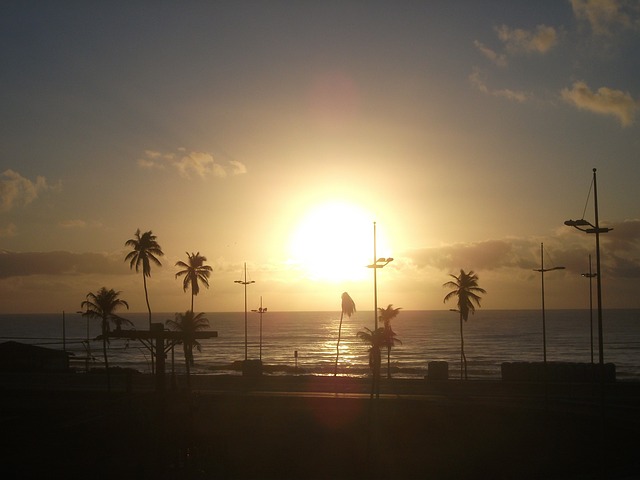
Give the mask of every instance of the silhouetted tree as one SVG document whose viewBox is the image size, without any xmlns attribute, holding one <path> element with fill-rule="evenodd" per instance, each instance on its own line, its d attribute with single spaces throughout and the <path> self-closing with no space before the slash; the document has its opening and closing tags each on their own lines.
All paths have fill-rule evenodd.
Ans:
<svg viewBox="0 0 640 480">
<path fill-rule="evenodd" d="M 199 282 L 202 282 L 208 289 L 209 283 L 208 279 L 212 271 L 212 267 L 203 264 L 207 259 L 198 252 L 195 254 L 186 252 L 188 260 L 187 262 L 178 261 L 175 266 L 184 268 L 175 274 L 176 278 L 184 275 L 183 288 L 185 293 L 190 286 L 191 288 L 191 311 L 194 311 L 194 296 L 197 296 L 200 290 Z"/>
<path fill-rule="evenodd" d="M 388 363 L 387 374 L 388 378 L 391 378 L 390 367 L 390 354 L 392 347 L 398 343 L 403 344 L 397 337 L 391 326 L 391 320 L 395 318 L 399 313 L 402 307 L 394 308 L 390 303 L 387 308 L 378 308 L 379 314 L 379 318 L 383 323 L 384 327 L 384 344 L 387 349 L 387 365 Z"/>
<path fill-rule="evenodd" d="M 357 337 L 366 344 L 370 346 L 369 351 L 369 365 L 372 372 L 372 389 L 371 396 L 373 397 L 374 392 L 378 393 L 381 367 L 381 347 L 385 345 L 385 338 L 384 327 L 380 327 L 374 331 L 371 330 L 365 326 L 364 330 L 357 333 Z"/>
<path fill-rule="evenodd" d="M 463 325 L 463 319 L 466 323 L 469 313 L 475 314 L 475 304 L 479 307 L 481 298 L 479 294 L 484 294 L 487 292 L 478 286 L 478 276 L 472 271 L 466 273 L 461 268 L 459 276 L 449 275 L 454 279 L 443 284 L 443 288 L 454 288 L 444 298 L 443 303 L 454 297 L 458 297 L 457 304 L 458 310 L 460 317 L 461 357 L 461 370 L 460 374 L 462 379 L 463 366 L 464 368 L 464 378 L 467 379 L 467 362 L 464 350 Z"/>
<path fill-rule="evenodd" d="M 146 278 L 151 276 L 151 262 L 159 267 L 162 265 L 160 261 L 157 257 L 163 256 L 164 254 L 159 244 L 157 243 L 156 236 L 152 234 L 152 231 L 148 231 L 141 234 L 140 229 L 136 230 L 134 238 L 130 239 L 125 242 L 125 246 L 134 248 L 126 255 L 125 260 L 130 262 L 130 268 L 134 268 L 138 273 L 142 265 L 143 282 L 146 302 L 148 311 L 149 327 L 151 330 L 151 311 L 148 294 Z"/>
<path fill-rule="evenodd" d="M 194 365 L 193 347 L 195 346 L 201 352 L 201 345 L 195 338 L 195 333 L 199 331 L 204 330 L 209 327 L 209 323 L 208 319 L 204 317 L 204 313 L 194 314 L 193 310 L 187 310 L 184 314 L 178 313 L 175 314 L 175 320 L 167 320 L 166 324 L 171 330 L 183 332 L 185 338 L 179 343 L 183 343 L 183 349 L 184 353 L 188 388 L 191 389 L 190 378 L 190 367 Z"/>
<path fill-rule="evenodd" d="M 130 268 L 134 267 L 137 273 L 142 265 L 143 282 L 146 302 L 148 311 L 149 331 L 151 327 L 152 320 L 146 278 L 151 276 L 151 263 L 161 267 L 161 263 L 157 257 L 165 255 L 151 231 L 140 233 L 140 229 L 136 230 L 134 238 L 125 241 L 125 245 L 134 249 L 126 255 L 125 260 L 130 262 Z M 152 372 L 155 372 L 155 358 L 152 344 L 151 351 L 151 360 Z"/>
<path fill-rule="evenodd" d="M 341 313 L 336 351 L 336 358 L 335 365 L 334 376 L 337 376 L 338 363 L 339 355 L 339 348 L 341 337 L 341 329 L 344 315 L 349 317 L 356 311 L 356 307 L 354 302 L 347 292 L 343 292 L 341 296 L 341 304 L 342 308 Z"/>
<path fill-rule="evenodd" d="M 117 292 L 112 289 L 108 290 L 103 287 L 95 293 L 91 292 L 86 295 L 86 300 L 81 303 L 81 307 L 86 311 L 82 315 L 91 318 L 97 318 L 101 320 L 101 328 L 103 347 L 103 352 L 108 389 L 110 392 L 111 388 L 107 350 L 107 343 L 110 330 L 109 324 L 110 320 L 116 327 L 116 330 L 120 330 L 123 324 L 131 324 L 130 321 L 119 316 L 115 312 L 120 306 L 124 306 L 128 309 L 129 307 L 127 301 L 118 298 L 121 292 Z"/>
</svg>

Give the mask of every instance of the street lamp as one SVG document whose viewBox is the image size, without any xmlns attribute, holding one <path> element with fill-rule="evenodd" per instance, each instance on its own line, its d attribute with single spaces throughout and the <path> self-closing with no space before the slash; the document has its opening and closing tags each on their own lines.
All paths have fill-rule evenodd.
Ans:
<svg viewBox="0 0 640 480">
<path fill-rule="evenodd" d="M 601 379 L 603 378 L 604 372 L 603 341 L 602 308 L 601 273 L 600 250 L 600 244 L 599 237 L 600 233 L 606 233 L 614 229 L 611 228 L 601 228 L 599 225 L 596 172 L 596 168 L 593 168 L 594 209 L 595 213 L 595 225 L 584 219 L 574 220 L 568 220 L 564 222 L 565 225 L 573 227 L 588 234 L 595 234 L 596 244 L 596 275 L 598 311 L 598 336 L 599 364 Z"/>
<path fill-rule="evenodd" d="M 256 312 L 260 314 L 260 346 L 259 353 L 260 351 L 259 357 L 261 361 L 262 359 L 262 317 L 263 313 L 267 312 L 267 308 L 262 306 L 262 295 L 260 298 L 260 307 L 257 309 L 252 309 L 252 312 Z"/>
<path fill-rule="evenodd" d="M 376 222 L 373 222 L 373 263 L 367 266 L 367 268 L 373 268 L 374 278 L 374 332 L 378 329 L 377 286 L 377 269 L 382 268 L 394 260 L 390 257 L 386 258 L 377 258 L 376 247 Z"/>
<path fill-rule="evenodd" d="M 544 273 L 550 271 L 566 269 L 562 266 L 560 266 L 544 269 L 544 250 L 543 243 L 541 243 L 541 269 L 534 269 L 534 271 L 541 273 L 542 308 L 542 318 L 543 340 L 543 357 L 545 372 L 545 382 L 546 380 L 546 367 L 547 363 L 546 346 L 546 331 L 545 308 L 545 298 L 544 277 Z"/>
<path fill-rule="evenodd" d="M 255 281 L 247 281 L 246 270 L 246 261 L 244 264 L 244 280 L 237 280 L 233 282 L 244 286 L 244 318 L 245 340 L 245 362 L 248 358 L 248 342 L 247 319 L 247 285 L 255 283 Z"/>
<path fill-rule="evenodd" d="M 584 277 L 589 278 L 589 294 L 590 316 L 590 354 L 591 364 L 595 363 L 594 362 L 593 353 L 593 310 L 592 287 L 592 279 L 598 275 L 592 272 L 592 267 L 591 256 L 589 253 L 589 272 L 580 275 Z"/>
</svg>

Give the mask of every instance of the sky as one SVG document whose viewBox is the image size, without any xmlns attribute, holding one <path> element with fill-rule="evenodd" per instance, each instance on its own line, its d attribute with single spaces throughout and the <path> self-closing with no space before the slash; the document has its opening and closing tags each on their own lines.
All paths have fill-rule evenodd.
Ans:
<svg viewBox="0 0 640 480">
<path fill-rule="evenodd" d="M 414 310 L 456 308 L 443 300 L 449 275 L 474 270 L 485 293 L 482 309 L 538 309 L 541 304 L 542 250 L 545 268 L 564 267 L 544 274 L 546 308 L 589 308 L 589 255 L 595 272 L 595 237 L 564 225 L 565 219 L 595 220 L 594 167 L 600 226 L 614 229 L 600 236 L 603 308 L 640 308 L 640 168 L 640 4 L 637 0 L 503 1 L 433 1 L 268 1 L 3 2 L 0 29 L 0 313 L 76 312 L 87 294 L 104 286 L 119 291 L 134 313 L 146 311 L 142 277 L 123 260 L 136 230 L 152 231 L 165 254 L 147 281 L 151 308 L 157 312 L 184 312 L 191 306 L 175 263 L 198 251 L 213 269 L 209 285 L 195 299 L 195 311 L 222 312 L 244 310 L 244 267 L 246 263 L 248 308 L 257 309 L 261 298 L 270 311 L 340 310 L 340 294 L 349 291 L 359 311 L 374 310 L 373 262 L 374 256 L 395 259 L 377 273 L 377 303 Z"/>
</svg>

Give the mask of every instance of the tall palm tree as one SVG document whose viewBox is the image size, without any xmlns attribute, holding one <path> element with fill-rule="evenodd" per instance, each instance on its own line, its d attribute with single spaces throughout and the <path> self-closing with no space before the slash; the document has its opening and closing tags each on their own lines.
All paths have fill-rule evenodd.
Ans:
<svg viewBox="0 0 640 480">
<path fill-rule="evenodd" d="M 334 376 L 337 376 L 338 363 L 339 353 L 339 346 L 341 338 L 341 329 L 344 315 L 349 317 L 356 311 L 356 307 L 354 302 L 347 292 L 343 292 L 341 296 L 341 304 L 342 308 L 341 313 L 336 351 L 336 358 L 335 365 Z"/>
<path fill-rule="evenodd" d="M 209 283 L 208 279 L 212 271 L 212 267 L 203 264 L 207 259 L 198 252 L 195 254 L 186 252 L 188 260 L 187 262 L 179 261 L 174 265 L 184 269 L 176 273 L 175 277 L 184 276 L 183 287 L 185 293 L 190 286 L 191 288 L 191 311 L 194 311 L 194 296 L 197 296 L 200 290 L 199 282 L 202 282 L 208 289 Z"/>
<path fill-rule="evenodd" d="M 378 397 L 379 393 L 378 388 L 379 384 L 381 367 L 381 347 L 385 345 L 385 336 L 384 327 L 380 327 L 374 331 L 371 330 L 365 326 L 364 330 L 357 333 L 357 337 L 366 344 L 370 346 L 369 351 L 369 365 L 372 372 L 372 388 L 371 395 L 372 399 L 375 391 Z"/>
<path fill-rule="evenodd" d="M 464 368 L 464 378 L 467 379 L 467 362 L 464 350 L 463 325 L 463 321 L 467 321 L 469 313 L 475 314 L 475 305 L 480 306 L 481 294 L 486 294 L 486 291 L 478 286 L 478 277 L 472 270 L 467 273 L 461 268 L 459 276 L 449 275 L 454 279 L 443 284 L 443 288 L 454 288 L 444 298 L 443 303 L 454 297 L 457 297 L 457 310 L 460 316 L 461 357 L 461 370 L 460 374 L 462 379 L 463 366 Z"/>
<path fill-rule="evenodd" d="M 151 311 L 148 294 L 146 278 L 151 276 L 151 265 L 152 263 L 159 267 L 162 265 L 159 259 L 156 258 L 164 255 L 160 245 L 157 243 L 156 236 L 152 234 L 152 231 L 148 231 L 141 234 L 140 229 L 136 230 L 134 238 L 130 239 L 125 242 L 125 246 L 134 248 L 126 255 L 125 260 L 130 262 L 130 268 L 134 268 L 138 273 L 142 265 L 143 282 L 146 302 L 148 311 L 149 327 L 151 330 Z"/>
<path fill-rule="evenodd" d="M 384 344 L 387 349 L 387 378 L 391 378 L 390 367 L 390 354 L 392 347 L 398 343 L 403 344 L 397 337 L 391 326 L 391 320 L 395 318 L 399 313 L 402 307 L 394 308 L 390 303 L 387 308 L 378 308 L 379 314 L 379 318 L 383 323 L 384 327 Z"/>
<path fill-rule="evenodd" d="M 111 388 L 107 350 L 107 343 L 110 330 L 109 324 L 110 320 L 116 326 L 116 330 L 119 330 L 123 324 L 131 324 L 130 321 L 119 316 L 115 312 L 120 306 L 124 306 L 128 309 L 129 307 L 127 301 L 118 298 L 121 292 L 117 292 L 112 289 L 108 290 L 103 287 L 95 293 L 91 292 L 86 295 L 86 300 L 81 303 L 81 307 L 86 311 L 82 315 L 91 318 L 97 318 L 101 320 L 101 328 L 103 347 L 103 353 L 106 373 L 108 392 Z"/>
<path fill-rule="evenodd" d="M 172 330 L 182 332 L 184 336 L 182 341 L 178 342 L 183 344 L 187 377 L 187 384 L 189 389 L 191 388 L 190 379 L 190 367 L 194 365 L 193 347 L 195 346 L 201 352 L 201 345 L 195 338 L 194 334 L 209 327 L 209 320 L 204 317 L 204 313 L 194 314 L 193 310 L 189 310 L 184 313 L 175 313 L 175 320 L 166 320 L 166 325 Z"/>
</svg>

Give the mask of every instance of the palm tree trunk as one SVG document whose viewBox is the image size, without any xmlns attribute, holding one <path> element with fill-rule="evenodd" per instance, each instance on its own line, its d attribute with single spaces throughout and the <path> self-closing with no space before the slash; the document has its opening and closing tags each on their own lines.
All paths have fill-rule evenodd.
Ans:
<svg viewBox="0 0 640 480">
<path fill-rule="evenodd" d="M 111 392 L 111 388 L 110 375 L 108 360 L 107 350 L 106 346 L 107 342 L 107 335 L 106 337 L 107 331 L 105 325 L 107 320 L 103 319 L 102 331 L 103 349 L 103 354 L 105 366 L 105 371 L 107 382 L 107 388 L 108 392 Z"/>
<path fill-rule="evenodd" d="M 464 348 L 463 327 L 463 319 L 461 314 L 460 319 L 460 325 L 461 347 L 461 379 L 462 381 L 463 368 L 464 370 L 464 379 L 466 380 L 468 379 L 467 372 L 467 363 L 466 356 L 464 352 Z"/>
<path fill-rule="evenodd" d="M 187 388 L 189 392 L 191 390 L 190 375 L 190 363 L 189 348 L 187 343 L 185 342 L 183 346 L 185 358 L 186 373 L 187 381 Z"/>
<path fill-rule="evenodd" d="M 460 315 L 460 327 L 461 349 L 461 355 L 460 374 L 460 378 L 462 381 L 463 377 L 464 355 L 464 350 L 463 329 L 463 323 L 462 312 Z"/>
<path fill-rule="evenodd" d="M 379 398 L 380 392 L 380 388 L 381 366 L 381 353 L 379 347 L 376 352 L 375 366 L 374 375 L 374 379 L 376 398 Z"/>
<path fill-rule="evenodd" d="M 151 331 L 151 326 L 152 318 L 150 304 L 148 296 L 148 292 L 146 280 L 146 277 L 143 272 L 143 281 L 145 296 L 146 303 L 148 311 L 149 330 L 150 329 Z"/>
<path fill-rule="evenodd" d="M 143 282 L 145 294 L 145 298 L 148 311 L 149 331 L 151 331 L 151 327 L 152 319 L 151 310 L 148 295 L 147 285 L 146 281 L 146 277 L 143 272 Z M 151 368 L 152 374 L 155 374 L 155 356 L 153 340 L 154 339 L 150 339 L 151 351 Z"/>
<path fill-rule="evenodd" d="M 387 378 L 389 379 L 391 378 L 390 367 L 390 354 L 391 348 L 389 345 L 387 348 Z"/>
<path fill-rule="evenodd" d="M 339 355 L 339 346 L 341 338 L 341 328 L 343 320 L 344 310 L 341 314 L 339 326 L 338 338 L 337 342 L 336 353 L 336 358 L 335 365 L 334 376 L 337 376 L 338 361 Z"/>
</svg>

